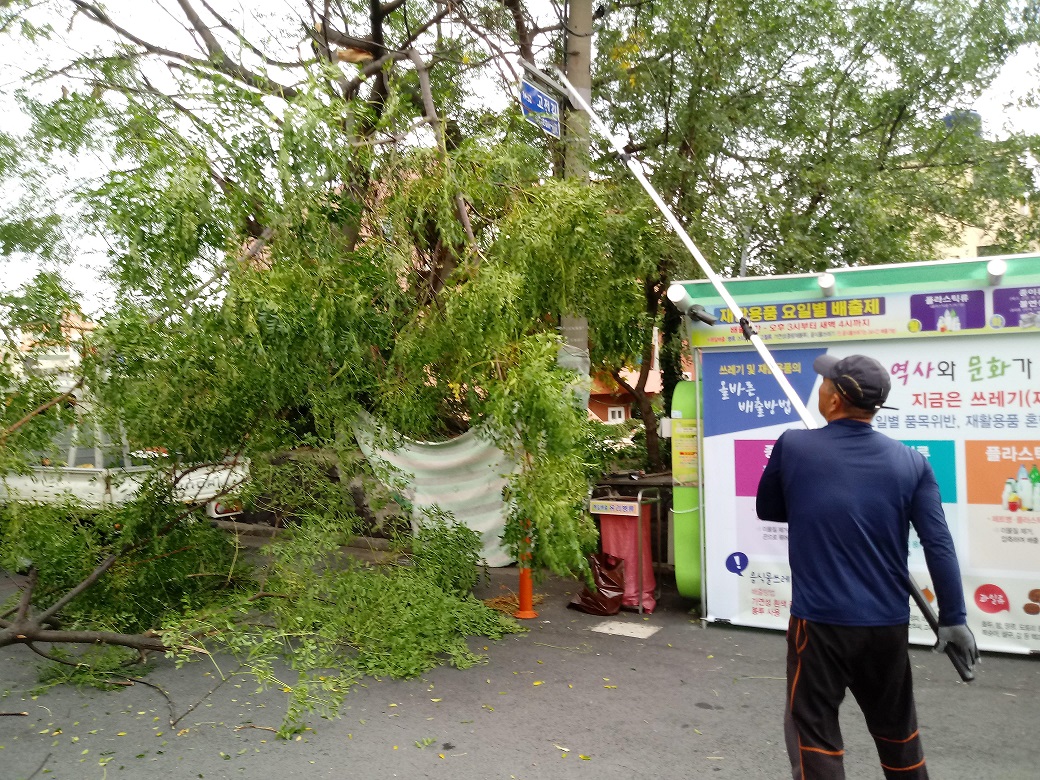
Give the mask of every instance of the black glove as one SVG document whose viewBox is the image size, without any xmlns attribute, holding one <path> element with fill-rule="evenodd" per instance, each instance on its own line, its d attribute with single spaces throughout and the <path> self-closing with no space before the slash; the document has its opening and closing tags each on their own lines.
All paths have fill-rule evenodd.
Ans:
<svg viewBox="0 0 1040 780">
<path fill-rule="evenodd" d="M 965 624 L 949 626 L 939 626 L 937 633 L 939 641 L 934 648 L 936 652 L 945 652 L 948 645 L 954 648 L 955 653 L 960 656 L 969 670 L 973 669 L 975 663 L 981 658 L 972 632 Z"/>
</svg>

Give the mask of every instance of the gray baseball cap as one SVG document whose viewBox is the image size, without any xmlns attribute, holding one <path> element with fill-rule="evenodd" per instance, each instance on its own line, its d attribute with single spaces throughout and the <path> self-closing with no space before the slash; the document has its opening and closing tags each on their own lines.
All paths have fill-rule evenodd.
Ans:
<svg viewBox="0 0 1040 780">
<path fill-rule="evenodd" d="M 813 366 L 816 373 L 832 380 L 840 394 L 850 403 L 859 408 L 871 411 L 896 408 L 884 405 L 891 390 L 891 381 L 890 374 L 880 362 L 873 358 L 863 355 L 852 355 L 842 358 L 827 353 L 815 359 Z"/>
</svg>

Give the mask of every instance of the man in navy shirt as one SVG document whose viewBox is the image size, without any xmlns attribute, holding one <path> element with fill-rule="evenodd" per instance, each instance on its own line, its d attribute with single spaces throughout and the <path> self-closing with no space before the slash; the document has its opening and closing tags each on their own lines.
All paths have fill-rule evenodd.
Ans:
<svg viewBox="0 0 1040 780">
<path fill-rule="evenodd" d="M 863 712 L 886 778 L 925 780 L 928 776 L 918 729 L 907 646 L 909 614 L 907 557 L 911 524 L 921 540 L 939 607 L 939 650 L 950 644 L 971 668 L 979 655 L 967 621 L 957 558 L 933 471 L 924 455 L 873 430 L 871 420 L 887 399 L 892 384 L 887 369 L 872 358 L 856 354 L 842 359 L 826 354 L 814 361 L 814 370 L 823 377 L 819 393 L 819 411 L 828 424 L 821 429 L 785 431 L 776 442 L 758 488 L 757 513 L 763 521 L 787 523 L 793 591 L 788 641 L 785 735 L 795 780 L 844 779 L 842 739 L 837 712 L 848 688 Z"/>
</svg>

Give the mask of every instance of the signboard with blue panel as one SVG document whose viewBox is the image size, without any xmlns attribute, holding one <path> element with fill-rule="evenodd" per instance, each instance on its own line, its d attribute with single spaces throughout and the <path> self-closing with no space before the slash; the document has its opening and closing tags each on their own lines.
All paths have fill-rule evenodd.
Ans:
<svg viewBox="0 0 1040 780">
<path fill-rule="evenodd" d="M 522 80 L 520 91 L 520 101 L 523 114 L 525 119 L 558 140 L 561 136 L 560 111 L 559 102 L 530 82 Z"/>
</svg>

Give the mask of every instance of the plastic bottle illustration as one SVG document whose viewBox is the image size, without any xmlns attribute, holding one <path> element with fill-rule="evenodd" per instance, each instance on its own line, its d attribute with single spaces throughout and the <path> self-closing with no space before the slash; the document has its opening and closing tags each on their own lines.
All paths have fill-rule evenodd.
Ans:
<svg viewBox="0 0 1040 780">
<path fill-rule="evenodd" d="M 1033 483 L 1030 481 L 1029 474 L 1024 464 L 1019 467 L 1017 476 L 1016 491 L 1019 495 L 1021 508 L 1028 510 L 1033 509 Z"/>
<path fill-rule="evenodd" d="M 936 326 L 936 330 L 940 332 L 956 331 L 961 329 L 959 314 L 954 310 L 947 308 L 937 317 Z"/>
<path fill-rule="evenodd" d="M 1020 495 L 1013 489 L 1008 498 L 1008 511 L 1017 511 L 1021 508 Z"/>
<path fill-rule="evenodd" d="M 1009 509 L 1009 500 L 1011 495 L 1014 491 L 1014 484 L 1015 480 L 1009 478 L 1005 483 L 1001 497 L 1001 502 L 1002 508 L 1006 510 Z"/>
</svg>

